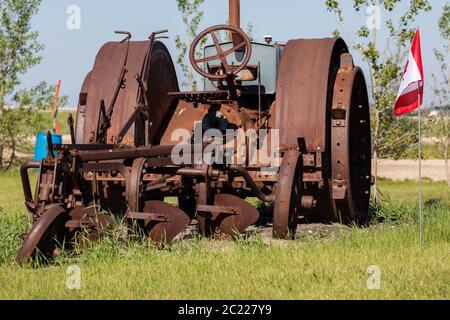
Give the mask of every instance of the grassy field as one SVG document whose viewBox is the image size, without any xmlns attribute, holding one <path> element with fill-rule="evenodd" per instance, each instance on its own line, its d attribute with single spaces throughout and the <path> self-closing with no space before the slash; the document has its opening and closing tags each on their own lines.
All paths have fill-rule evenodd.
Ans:
<svg viewBox="0 0 450 320">
<path fill-rule="evenodd" d="M 422 146 L 423 158 L 426 160 L 437 160 L 444 159 L 444 149 L 438 145 L 428 144 L 423 144 Z M 412 145 L 407 151 L 405 155 L 402 159 L 418 159 L 418 152 L 417 147 L 416 145 Z"/>
<path fill-rule="evenodd" d="M 13 262 L 21 242 L 17 235 L 27 229 L 27 219 L 23 205 L 19 178 L 17 173 L 0 173 L 0 299 L 226 299 L 450 299 L 450 189 L 444 184 L 425 182 L 424 193 L 427 204 L 425 208 L 425 249 L 420 251 L 419 245 L 416 202 L 417 185 L 413 182 L 396 183 L 382 180 L 381 186 L 386 203 L 380 210 L 377 221 L 367 229 L 334 226 L 331 233 L 304 230 L 296 241 L 290 242 L 270 240 L 257 233 L 236 241 L 192 239 L 178 242 L 163 250 L 154 248 L 145 241 L 124 243 L 114 236 L 107 237 L 104 242 L 95 244 L 78 255 L 61 259 L 44 268 L 20 268 Z M 81 271 L 81 290 L 66 289 L 67 268 L 71 265 L 78 265 Z M 368 267 L 374 265 L 381 269 L 381 288 L 376 291 L 367 289 Z"/>
</svg>

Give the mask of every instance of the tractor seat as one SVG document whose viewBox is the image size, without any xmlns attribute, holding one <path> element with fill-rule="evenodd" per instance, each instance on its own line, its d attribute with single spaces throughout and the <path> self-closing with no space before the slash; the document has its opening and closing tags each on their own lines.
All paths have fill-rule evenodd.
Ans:
<svg viewBox="0 0 450 320">
<path fill-rule="evenodd" d="M 197 103 L 207 104 L 212 102 L 228 100 L 229 92 L 224 90 L 216 90 L 214 91 L 202 91 L 180 92 L 168 92 L 168 96 L 177 98 L 186 102 L 190 103 L 199 104 Z"/>
<path fill-rule="evenodd" d="M 246 65 L 244 69 L 237 73 L 236 76 L 235 80 L 240 81 L 254 81 L 258 79 L 258 65 Z M 222 65 L 208 65 L 208 69 L 209 73 L 216 75 L 224 74 L 223 73 L 223 69 Z M 237 69 L 237 66 L 233 66 L 236 67 Z"/>
</svg>

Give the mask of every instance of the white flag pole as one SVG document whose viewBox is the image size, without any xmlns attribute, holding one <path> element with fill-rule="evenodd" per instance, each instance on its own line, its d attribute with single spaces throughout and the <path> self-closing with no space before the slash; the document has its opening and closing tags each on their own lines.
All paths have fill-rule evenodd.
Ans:
<svg viewBox="0 0 450 320">
<path fill-rule="evenodd" d="M 420 247 L 423 248 L 423 213 L 422 202 L 423 200 L 422 195 L 423 197 L 422 188 L 422 147 L 421 126 L 421 95 L 420 90 L 421 82 L 419 82 L 418 89 L 418 112 L 419 132 L 418 130 L 419 138 L 419 210 L 420 238 Z"/>
</svg>

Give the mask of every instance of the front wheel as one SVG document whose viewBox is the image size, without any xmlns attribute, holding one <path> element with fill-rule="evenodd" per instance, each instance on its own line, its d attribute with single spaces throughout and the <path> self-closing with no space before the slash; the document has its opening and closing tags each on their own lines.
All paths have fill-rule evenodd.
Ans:
<svg viewBox="0 0 450 320">
<path fill-rule="evenodd" d="M 301 202 L 303 186 L 303 159 L 301 153 L 297 151 L 288 151 L 283 158 L 279 176 L 277 184 L 273 214 L 273 237 L 280 239 L 293 239 L 295 236 L 301 209 Z"/>
</svg>

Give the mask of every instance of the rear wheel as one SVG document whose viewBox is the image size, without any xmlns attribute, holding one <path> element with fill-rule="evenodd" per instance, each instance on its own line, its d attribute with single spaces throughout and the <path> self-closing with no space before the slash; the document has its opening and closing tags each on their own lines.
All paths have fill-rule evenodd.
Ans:
<svg viewBox="0 0 450 320">
<path fill-rule="evenodd" d="M 371 144 L 369 104 L 366 84 L 362 70 L 356 67 L 346 45 L 342 39 L 314 39 L 310 40 L 290 40 L 284 50 L 280 65 L 277 84 L 277 94 L 274 115 L 275 130 L 279 128 L 280 144 L 283 149 L 295 149 L 299 147 L 299 137 L 306 139 L 300 147 L 305 159 L 304 178 L 304 195 L 314 198 L 315 205 L 304 212 L 305 220 L 309 222 L 335 222 L 364 224 L 368 221 L 369 215 L 371 173 Z"/>
<path fill-rule="evenodd" d="M 351 54 L 346 54 L 341 57 L 341 67 L 338 72 L 334 89 L 332 115 L 331 144 L 332 175 L 330 188 L 332 205 L 335 221 L 342 223 L 356 223 L 364 226 L 369 220 L 369 210 L 371 179 L 371 152 L 369 107 L 364 76 L 360 68 L 354 66 Z"/>
</svg>

